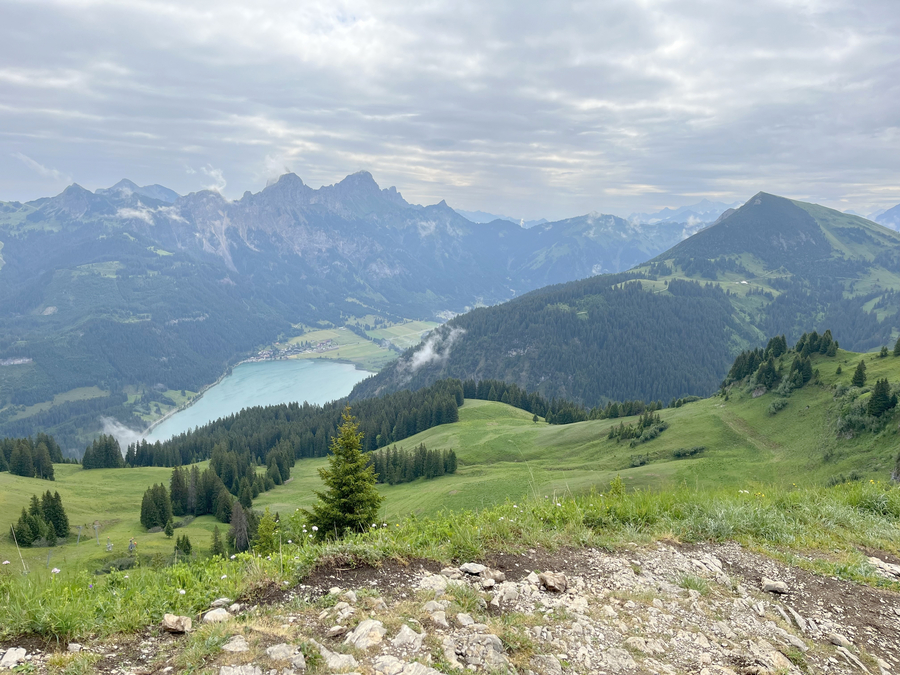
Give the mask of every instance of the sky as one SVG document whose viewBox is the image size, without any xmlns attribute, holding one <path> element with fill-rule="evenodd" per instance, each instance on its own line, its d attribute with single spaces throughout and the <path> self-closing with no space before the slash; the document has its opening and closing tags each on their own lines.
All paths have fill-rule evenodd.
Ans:
<svg viewBox="0 0 900 675">
<path fill-rule="evenodd" d="M 314 188 L 368 169 L 382 187 L 396 186 L 410 202 L 428 204 L 444 200 L 458 208 L 553 220 L 594 211 L 622 214 L 690 204 L 704 197 L 725 202 L 744 201 L 760 190 L 865 213 L 900 203 L 900 10 L 896 0 L 828 0 L 531 2 L 527 0 L 295 1 L 0 0 L 0 200 L 23 200 L 55 194 L 73 181 L 93 191 L 126 177 L 140 184 L 162 183 L 182 194 L 211 187 L 234 199 L 290 169 Z"/>
</svg>

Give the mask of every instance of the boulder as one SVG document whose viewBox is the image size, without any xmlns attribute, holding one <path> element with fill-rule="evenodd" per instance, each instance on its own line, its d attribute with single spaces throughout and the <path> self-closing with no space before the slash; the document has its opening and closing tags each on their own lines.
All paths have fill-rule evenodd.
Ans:
<svg viewBox="0 0 900 675">
<path fill-rule="evenodd" d="M 306 667 L 305 657 L 302 652 L 297 652 L 290 660 L 292 667 L 298 669 L 296 670 L 305 671 L 307 666 Z"/>
<path fill-rule="evenodd" d="M 162 627 L 166 632 L 175 633 L 185 633 L 190 631 L 192 627 L 192 619 L 189 617 L 170 614 L 165 614 L 162 623 Z"/>
<path fill-rule="evenodd" d="M 233 617 L 225 608 L 220 607 L 207 612 L 202 619 L 204 623 L 217 623 L 227 621 Z"/>
<path fill-rule="evenodd" d="M 262 670 L 256 666 L 248 664 L 249 665 L 235 666 L 223 666 L 220 668 L 219 675 L 263 675 Z"/>
<path fill-rule="evenodd" d="M 362 621 L 346 638 L 343 644 L 353 646 L 359 649 L 364 650 L 381 643 L 386 631 L 381 621 L 370 619 Z"/>
<path fill-rule="evenodd" d="M 460 571 L 471 575 L 479 575 L 483 572 L 488 569 L 486 565 L 470 562 L 462 565 L 459 568 Z"/>
<path fill-rule="evenodd" d="M 210 603 L 210 608 L 222 608 L 227 607 L 233 604 L 233 600 L 229 598 L 225 597 L 221 597 Z"/>
<path fill-rule="evenodd" d="M 326 668 L 333 671 L 342 671 L 358 667 L 358 661 L 351 655 L 338 654 L 329 650 L 322 644 L 312 641 L 320 653 L 325 663 Z"/>
<path fill-rule="evenodd" d="M 430 575 L 421 579 L 418 584 L 418 590 L 433 591 L 437 593 L 441 593 L 446 590 L 448 583 L 447 577 L 440 575 Z"/>
<path fill-rule="evenodd" d="M 475 622 L 471 615 L 467 613 L 456 613 L 456 619 L 457 623 L 462 627 L 466 627 L 471 625 L 475 623 Z"/>
<path fill-rule="evenodd" d="M 540 582 L 548 591 L 562 593 L 566 591 L 568 584 L 567 578 L 564 573 L 546 572 L 539 575 Z"/>
<path fill-rule="evenodd" d="M 240 653 L 249 651 L 250 648 L 248 643 L 242 635 L 236 635 L 231 638 L 222 646 L 222 650 L 233 653 Z"/>
<path fill-rule="evenodd" d="M 83 648 L 81 644 L 75 643 L 69 643 L 67 647 L 67 651 L 71 653 L 77 653 L 81 652 Z"/>
<path fill-rule="evenodd" d="M 266 654 L 270 659 L 278 661 L 285 661 L 289 660 L 294 656 L 295 648 L 290 646 L 285 643 L 280 643 L 266 648 Z"/>
<path fill-rule="evenodd" d="M 13 647 L 8 649 L 0 660 L 0 669 L 11 669 L 23 661 L 24 661 L 27 653 L 25 649 Z"/>
<path fill-rule="evenodd" d="M 395 648 L 402 649 L 412 652 L 415 652 L 419 650 L 426 635 L 424 632 L 420 634 L 411 629 L 408 625 L 404 624 L 400 629 L 398 633 L 391 643 Z"/>
<path fill-rule="evenodd" d="M 833 632 L 828 635 L 829 641 L 834 645 L 846 648 L 852 647 L 852 642 L 843 635 Z"/>
<path fill-rule="evenodd" d="M 436 611 L 431 614 L 431 619 L 433 623 L 439 627 L 444 628 L 450 628 L 448 621 L 447 623 L 446 615 L 444 611 Z"/>
<path fill-rule="evenodd" d="M 419 663 L 406 663 L 396 657 L 389 655 L 384 655 L 376 658 L 373 664 L 375 675 L 441 675 L 439 671 Z"/>
<path fill-rule="evenodd" d="M 539 675 L 562 675 L 563 672 L 562 667 L 558 659 L 551 655 L 539 655 L 532 658 L 530 664 L 531 668 Z"/>
<path fill-rule="evenodd" d="M 781 594 L 785 594 L 789 591 L 786 582 L 772 580 L 766 577 L 762 577 L 761 581 L 762 591 Z"/>
</svg>

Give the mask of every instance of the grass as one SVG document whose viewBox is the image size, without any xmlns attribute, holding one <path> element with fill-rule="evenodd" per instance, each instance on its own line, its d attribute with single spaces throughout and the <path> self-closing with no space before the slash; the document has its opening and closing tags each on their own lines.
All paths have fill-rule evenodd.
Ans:
<svg viewBox="0 0 900 675">
<path fill-rule="evenodd" d="M 339 348 L 327 351 L 296 355 L 289 358 L 302 359 L 324 359 L 337 360 L 356 364 L 367 370 L 376 372 L 392 361 L 396 359 L 396 353 L 343 328 L 335 328 L 309 331 L 288 341 L 289 345 L 304 342 L 310 342 L 314 345 L 321 342 L 333 341 Z"/>
<path fill-rule="evenodd" d="M 366 331 L 370 337 L 380 340 L 387 340 L 396 346 L 403 350 L 416 345 L 423 339 L 424 334 L 432 330 L 441 324 L 435 322 L 425 321 L 408 321 L 384 328 Z"/>
<path fill-rule="evenodd" d="M 34 574 L 46 574 L 49 568 L 94 570 L 110 560 L 126 557 L 129 538 L 135 537 L 141 556 L 171 555 L 175 543 L 162 533 L 148 534 L 139 521 L 141 500 L 145 490 L 155 483 L 169 484 L 171 473 L 169 468 L 113 469 L 82 470 L 78 465 L 58 464 L 54 466 L 56 480 L 52 482 L 0 473 L 0 557 L 13 563 L 21 571 L 22 564 L 15 547 L 8 535 L 10 525 L 17 520 L 23 506 L 27 506 L 32 494 L 41 494 L 48 489 L 59 492 L 68 515 L 73 533 L 66 544 L 48 548 L 31 548 L 21 549 L 25 564 Z M 177 536 L 188 535 L 195 549 L 207 550 L 210 545 L 213 527 L 218 524 L 223 533 L 227 526 L 217 523 L 210 515 L 194 519 L 187 527 L 176 529 Z M 106 552 L 107 537 L 113 544 L 113 553 Z M 93 527 L 95 521 L 99 526 L 99 546 Z M 78 526 L 82 527 L 81 541 L 76 546 Z"/>
<path fill-rule="evenodd" d="M 900 550 L 900 490 L 884 483 L 866 482 L 819 488 L 770 490 L 766 495 L 747 495 L 731 489 L 639 491 L 613 497 L 595 493 L 558 500 L 536 499 L 477 511 L 443 512 L 432 517 L 410 517 L 393 527 L 383 527 L 336 542 L 285 544 L 282 560 L 276 554 L 271 561 L 245 553 L 233 560 L 211 559 L 157 569 L 149 566 L 96 578 L 83 571 L 63 570 L 59 575 L 16 575 L 4 565 L 0 578 L 0 638 L 27 632 L 71 638 L 136 630 L 142 626 L 158 622 L 164 612 L 194 615 L 220 594 L 235 598 L 262 584 L 302 579 L 319 564 L 377 563 L 381 560 L 427 558 L 446 564 L 480 558 L 492 551 L 522 552 L 535 546 L 551 551 L 566 547 L 607 547 L 630 546 L 659 539 L 693 541 L 733 539 L 754 550 L 766 550 L 785 558 L 803 552 L 795 561 L 815 572 L 899 590 L 900 584 L 877 577 L 858 552 L 858 547 L 868 547 L 898 554 Z M 299 542 L 297 518 L 283 519 L 284 537 Z M 471 606 L 470 598 L 454 598 L 461 608 Z M 687 577 L 680 582 L 688 589 L 698 585 Z"/>
</svg>

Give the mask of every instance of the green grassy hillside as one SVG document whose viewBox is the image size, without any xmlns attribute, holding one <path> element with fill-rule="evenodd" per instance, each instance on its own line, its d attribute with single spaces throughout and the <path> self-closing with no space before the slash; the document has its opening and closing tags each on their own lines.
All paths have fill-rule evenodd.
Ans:
<svg viewBox="0 0 900 675">
<path fill-rule="evenodd" d="M 50 553 L 49 567 L 82 567 L 95 570 L 109 560 L 126 556 L 129 539 L 135 537 L 141 555 L 172 554 L 174 540 L 167 539 L 163 533 L 148 534 L 139 523 L 141 501 L 145 490 L 155 483 L 169 484 L 171 468 L 107 469 L 82 470 L 79 465 L 55 464 L 54 469 L 56 480 L 51 482 L 0 472 L 0 558 L 13 562 L 20 570 L 21 562 L 9 534 L 10 525 L 16 521 L 33 494 L 42 494 L 47 490 L 59 492 L 68 516 L 73 534 L 68 543 L 49 548 L 23 548 L 22 554 L 29 569 L 45 567 Z M 178 535 L 186 534 L 195 547 L 208 548 L 216 521 L 211 515 L 196 519 L 187 526 L 176 530 Z M 99 523 L 99 547 L 93 528 L 95 521 Z M 106 551 L 107 536 L 113 544 L 112 554 Z M 81 542 L 76 545 L 79 524 L 83 528 Z"/>
<path fill-rule="evenodd" d="M 776 395 L 769 393 L 758 397 L 736 385 L 726 398 L 718 396 L 659 411 L 669 426 L 657 439 L 636 446 L 608 439 L 609 427 L 635 422 L 635 418 L 589 421 L 568 425 L 534 423 L 531 414 L 498 402 L 467 400 L 460 410 L 460 422 L 438 426 L 397 444 L 408 448 L 423 443 L 431 449 L 454 449 L 460 462 L 456 475 L 392 486 L 378 486 L 386 498 L 381 517 L 393 524 L 413 514 L 432 515 L 442 510 L 477 509 L 526 498 L 550 499 L 604 489 L 619 474 L 630 488 L 726 488 L 760 493 L 774 487 L 823 486 L 842 478 L 888 480 L 900 445 L 897 424 L 900 412 L 895 410 L 881 431 L 861 433 L 850 439 L 836 434 L 840 403 L 834 399 L 835 385 L 848 385 L 860 357 L 866 360 L 869 384 L 886 376 L 893 384 L 900 380 L 900 358 L 839 351 L 835 357 L 813 355 L 813 365 L 820 373 L 818 385 L 811 382 L 788 397 L 786 407 L 774 415 L 767 412 Z M 50 549 L 27 549 L 29 565 L 42 565 L 50 551 L 52 566 L 61 562 L 97 568 L 109 555 L 91 539 L 93 520 L 100 520 L 102 544 L 108 535 L 115 544 L 113 558 L 124 554 L 129 537 L 137 535 L 140 553 L 170 553 L 174 543 L 161 533 L 147 534 L 139 524 L 140 500 L 145 488 L 156 482 L 169 482 L 170 468 L 84 471 L 74 465 L 57 465 L 55 483 L 0 474 L 0 526 L 6 531 L 33 493 L 59 489 L 73 526 L 85 525 L 89 541 Z M 263 494 L 253 503 L 256 509 L 267 507 L 284 515 L 311 504 L 321 484 L 317 471 L 326 459 L 298 460 L 289 483 Z M 214 520 L 203 516 L 178 533 L 188 535 L 195 546 L 208 547 Z M 0 539 L 0 556 L 14 561 L 15 552 L 6 536 Z M 676 459 L 676 451 L 703 446 L 703 452 L 691 458 Z"/>
<path fill-rule="evenodd" d="M 768 411 L 775 395 L 771 393 L 759 397 L 732 387 L 727 400 L 718 396 L 659 412 L 670 427 L 654 440 L 634 447 L 607 438 L 610 427 L 634 422 L 635 418 L 589 421 L 563 426 L 534 423 L 530 414 L 501 403 L 468 399 L 460 410 L 460 422 L 438 426 L 396 444 L 407 449 L 422 443 L 433 449 L 454 449 L 460 461 L 457 475 L 393 486 L 383 486 L 385 518 L 392 519 L 411 513 L 432 514 L 442 509 L 480 508 L 510 499 L 603 489 L 618 473 L 629 486 L 655 489 L 682 485 L 704 488 L 726 485 L 753 491 L 772 485 L 823 485 L 854 473 L 857 478 L 888 480 L 900 445 L 895 418 L 878 434 L 867 432 L 852 438 L 839 438 L 836 432 L 839 403 L 834 400 L 834 385 L 849 385 L 857 361 L 866 359 L 869 384 L 884 376 L 894 383 L 900 380 L 900 358 L 853 354 L 840 349 L 835 357 L 813 356 L 813 364 L 820 372 L 820 384 L 811 383 L 789 396 L 787 406 L 772 416 Z M 316 470 L 325 460 L 306 460 L 295 465 L 292 482 L 260 497 L 257 503 L 284 512 L 311 503 L 320 484 Z M 676 459 L 675 451 L 703 446 L 705 451 L 693 458 Z"/>
</svg>

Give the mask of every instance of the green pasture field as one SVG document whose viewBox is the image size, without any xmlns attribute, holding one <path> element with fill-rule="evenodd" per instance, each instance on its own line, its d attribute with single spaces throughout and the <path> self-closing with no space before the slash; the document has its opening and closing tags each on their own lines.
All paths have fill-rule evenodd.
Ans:
<svg viewBox="0 0 900 675">
<path fill-rule="evenodd" d="M 896 421 L 899 411 L 880 433 L 862 433 L 853 438 L 839 438 L 835 432 L 836 410 L 832 384 L 848 384 L 858 360 L 865 358 L 869 385 L 879 378 L 900 379 L 900 358 L 839 351 L 835 357 L 813 357 L 821 384 L 810 383 L 791 394 L 786 407 L 774 416 L 767 412 L 775 394 L 753 397 L 752 392 L 731 388 L 727 401 L 722 395 L 659 411 L 670 427 L 654 440 L 635 447 L 606 438 L 611 426 L 632 423 L 634 418 L 589 421 L 567 425 L 550 425 L 541 420 L 535 423 L 531 414 L 498 402 L 467 400 L 460 410 L 460 422 L 439 426 L 395 444 L 407 448 L 423 443 L 430 449 L 454 449 L 460 462 L 456 475 L 379 488 L 385 497 L 380 520 L 396 524 L 411 515 L 432 516 L 447 510 L 478 510 L 511 501 L 548 501 L 603 491 L 618 474 L 629 488 L 663 491 L 674 489 L 764 492 L 823 486 L 841 474 L 867 480 L 888 481 L 900 444 Z M 62 563 L 95 568 L 108 558 L 123 555 L 130 537 L 136 536 L 141 553 L 170 553 L 174 543 L 161 533 L 147 534 L 139 524 L 140 501 L 145 489 L 157 481 L 168 484 L 172 469 L 156 468 L 84 471 L 74 465 L 56 465 L 56 482 L 27 479 L 0 472 L 0 525 L 6 532 L 32 494 L 59 489 L 73 527 L 101 521 L 100 542 L 111 536 L 115 546 L 112 557 L 93 540 L 75 547 L 74 541 L 52 549 L 27 549 L 26 563 L 41 567 L 51 552 L 51 567 Z M 297 460 L 289 482 L 257 497 L 254 509 L 269 507 L 284 516 L 312 504 L 322 485 L 317 472 L 327 459 Z M 207 550 L 215 520 L 206 515 L 177 533 L 188 535 L 195 547 Z M 7 537 L 0 537 L 0 557 L 14 561 L 15 550 Z M 676 459 L 676 450 L 704 446 L 703 452 L 689 459 Z M 839 364 L 843 374 L 834 374 Z"/>
<path fill-rule="evenodd" d="M 55 481 L 24 478 L 3 472 L 0 477 L 0 556 L 21 571 L 22 562 L 9 535 L 10 525 L 16 521 L 33 494 L 41 495 L 47 490 L 58 491 L 68 516 L 72 534 L 67 542 L 50 548 L 21 548 L 25 564 L 33 572 L 46 571 L 49 553 L 49 568 L 71 569 L 76 568 L 96 569 L 109 560 L 127 556 L 129 539 L 133 537 L 137 540 L 138 552 L 143 555 L 172 554 L 175 542 L 161 532 L 150 534 L 139 523 L 142 495 L 149 486 L 161 482 L 168 486 L 172 468 L 103 469 L 83 470 L 79 465 L 55 464 Z M 177 535 L 187 534 L 194 547 L 205 553 L 211 544 L 212 529 L 218 522 L 211 516 L 204 516 L 196 519 L 187 526 L 176 530 Z M 99 547 L 93 526 L 94 522 L 99 522 Z M 112 554 L 106 551 L 107 537 L 113 544 Z M 79 524 L 82 528 L 81 542 L 76 545 Z M 223 534 L 228 527 L 219 524 Z"/>
<path fill-rule="evenodd" d="M 390 327 L 367 331 L 368 336 L 381 340 L 387 340 L 396 346 L 403 350 L 416 345 L 422 341 L 422 335 L 440 325 L 439 323 L 427 321 L 410 321 L 390 326 Z"/>
</svg>

